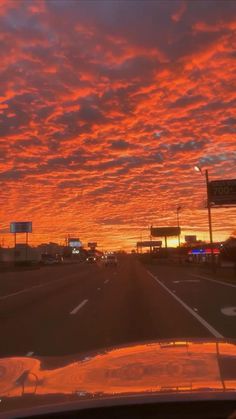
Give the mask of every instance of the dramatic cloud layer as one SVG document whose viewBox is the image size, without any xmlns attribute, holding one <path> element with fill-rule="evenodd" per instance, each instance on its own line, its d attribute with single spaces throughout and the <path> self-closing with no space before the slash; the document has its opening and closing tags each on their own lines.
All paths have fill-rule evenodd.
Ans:
<svg viewBox="0 0 236 419">
<path fill-rule="evenodd" d="M 212 178 L 236 178 L 236 172 L 236 2 L 228 0 L 185 1 L 179 0 L 142 1 L 104 0 L 73 1 L 67 0 L 14 0 L 0 0 L 0 155 L 1 205 L 0 214 L 2 234 L 8 230 L 9 222 L 15 220 L 32 220 L 34 227 L 32 242 L 55 240 L 62 242 L 67 233 L 80 236 L 83 241 L 96 240 L 105 247 L 131 247 L 150 224 L 171 225 L 176 223 L 176 205 L 182 205 L 181 222 L 185 233 L 198 232 L 201 237 L 207 238 L 207 219 L 204 207 L 205 193 L 204 178 L 192 171 L 195 163 L 209 169 Z M 235 229 L 235 214 L 233 209 L 216 209 L 213 214 L 215 238 L 222 239 Z"/>
</svg>

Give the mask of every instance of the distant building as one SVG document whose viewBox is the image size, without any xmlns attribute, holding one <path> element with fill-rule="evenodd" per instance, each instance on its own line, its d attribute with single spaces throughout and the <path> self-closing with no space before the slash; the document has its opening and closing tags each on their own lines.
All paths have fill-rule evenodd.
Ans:
<svg viewBox="0 0 236 419">
<path fill-rule="evenodd" d="M 44 243 L 40 244 L 37 248 L 40 253 L 43 254 L 50 254 L 55 255 L 57 254 L 62 255 L 64 247 L 64 246 L 59 245 L 58 243 L 50 242 L 48 243 Z"/>
<path fill-rule="evenodd" d="M 18 243 L 15 248 L 0 248 L 0 261 L 4 263 L 20 262 L 27 261 L 40 261 L 40 253 L 39 253 L 37 248 L 30 247 L 29 245 L 22 243 Z"/>
</svg>

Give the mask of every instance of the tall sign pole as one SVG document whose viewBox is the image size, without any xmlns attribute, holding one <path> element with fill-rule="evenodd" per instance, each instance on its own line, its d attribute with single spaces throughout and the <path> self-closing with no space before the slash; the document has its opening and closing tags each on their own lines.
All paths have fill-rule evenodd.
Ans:
<svg viewBox="0 0 236 419">
<path fill-rule="evenodd" d="M 180 227 L 179 216 L 179 212 L 181 209 L 181 208 L 179 205 L 176 210 L 177 218 L 177 224 L 178 228 Z M 178 238 L 178 245 L 180 248 L 180 233 L 179 231 Z"/>
<path fill-rule="evenodd" d="M 211 255 L 211 261 L 212 271 L 215 272 L 215 268 L 213 248 L 213 241 L 212 224 L 211 209 L 211 205 L 209 189 L 209 178 L 208 169 L 205 170 L 205 174 L 207 193 L 207 204 L 208 216 L 209 234 L 210 241 Z"/>
</svg>

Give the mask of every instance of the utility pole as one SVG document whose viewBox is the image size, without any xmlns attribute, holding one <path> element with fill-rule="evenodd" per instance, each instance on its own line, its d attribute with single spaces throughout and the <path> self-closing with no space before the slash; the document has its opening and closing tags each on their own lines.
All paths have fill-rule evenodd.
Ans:
<svg viewBox="0 0 236 419">
<path fill-rule="evenodd" d="M 181 208 L 179 205 L 176 210 L 177 220 L 177 225 L 179 229 L 180 227 L 179 216 L 179 212 L 181 209 Z M 178 245 L 180 248 L 180 234 L 178 234 Z"/>
<path fill-rule="evenodd" d="M 209 234 L 210 241 L 211 255 L 211 263 L 212 271 L 215 272 L 215 264 L 213 248 L 213 239 L 212 226 L 211 207 L 210 197 L 209 190 L 209 178 L 208 169 L 205 170 L 205 174 L 207 193 L 207 204 L 208 216 Z"/>
</svg>

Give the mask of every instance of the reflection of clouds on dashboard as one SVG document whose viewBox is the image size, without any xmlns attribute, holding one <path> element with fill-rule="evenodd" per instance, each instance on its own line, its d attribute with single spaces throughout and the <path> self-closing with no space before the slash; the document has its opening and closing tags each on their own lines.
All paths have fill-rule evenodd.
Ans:
<svg viewBox="0 0 236 419">
<path fill-rule="evenodd" d="M 100 224 L 99 219 L 114 219 L 112 240 L 117 246 L 130 245 L 128 238 L 134 235 L 134 230 L 158 221 L 160 216 L 168 223 L 175 222 L 174 209 L 179 202 L 183 206 L 182 221 L 186 231 L 193 229 L 203 231 L 207 228 L 206 219 L 202 212 L 205 190 L 203 180 L 192 171 L 192 167 L 197 163 L 209 168 L 213 177 L 235 177 L 235 104 L 235 51 L 236 7 L 233 1 L 118 2 L 114 1 L 70 2 L 62 1 L 2 1 L 0 9 L 1 36 L 0 161 L 1 196 L 5 203 L 1 210 L 1 218 L 6 226 L 17 215 L 18 219 L 32 218 L 36 228 L 43 225 L 50 239 L 63 239 L 65 231 L 77 229 L 86 241 L 87 231 L 92 230 L 96 239 L 107 245 L 105 225 Z M 214 221 L 216 230 L 224 228 L 227 235 L 233 229 L 233 220 L 221 210 Z"/>
<path fill-rule="evenodd" d="M 2 369 L 2 386 L 0 394 L 3 399 L 3 405 L 6 410 L 8 401 L 12 397 L 19 397 L 25 394 L 31 395 L 35 408 L 40 400 L 37 396 L 56 394 L 84 396 L 91 400 L 92 397 L 132 395 L 157 393 L 165 391 L 165 394 L 182 394 L 205 393 L 206 397 L 213 391 L 225 392 L 230 390 L 234 391 L 236 387 L 234 371 L 229 375 L 229 365 L 233 365 L 235 358 L 235 345 L 223 342 L 207 342 L 163 341 L 159 343 L 152 343 L 127 346 L 115 348 L 99 353 L 91 353 L 84 358 L 69 357 L 57 358 L 56 363 L 64 365 L 53 368 L 55 360 L 24 357 L 3 358 L 0 362 Z M 22 397 L 22 403 L 26 402 Z"/>
</svg>

